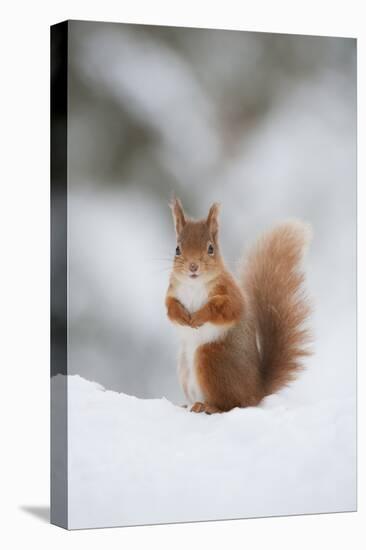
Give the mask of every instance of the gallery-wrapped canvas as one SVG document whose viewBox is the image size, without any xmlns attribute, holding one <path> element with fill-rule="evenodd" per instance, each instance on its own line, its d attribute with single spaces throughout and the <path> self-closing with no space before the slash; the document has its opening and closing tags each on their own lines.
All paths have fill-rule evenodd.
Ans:
<svg viewBox="0 0 366 550">
<path fill-rule="evenodd" d="M 356 40 L 349 38 L 285 35 L 226 30 L 72 21 L 52 26 L 51 30 L 51 522 L 72 529 L 351 511 L 356 510 Z"/>
</svg>

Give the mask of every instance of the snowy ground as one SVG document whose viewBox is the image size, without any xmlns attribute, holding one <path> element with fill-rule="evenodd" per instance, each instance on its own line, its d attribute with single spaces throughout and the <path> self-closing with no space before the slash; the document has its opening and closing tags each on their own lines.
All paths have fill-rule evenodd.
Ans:
<svg viewBox="0 0 366 550">
<path fill-rule="evenodd" d="M 164 399 L 143 400 L 123 394 L 104 390 L 101 386 L 77 376 L 69 376 L 68 387 L 69 487 L 69 528 L 82 528 L 279 515 L 344 511 L 354 510 L 356 506 L 355 402 L 352 397 L 342 400 L 326 400 L 297 404 L 292 401 L 290 392 L 268 398 L 260 407 L 234 410 L 226 414 L 209 416 L 190 413 Z M 60 375 L 53 379 L 53 385 L 62 383 Z"/>
</svg>

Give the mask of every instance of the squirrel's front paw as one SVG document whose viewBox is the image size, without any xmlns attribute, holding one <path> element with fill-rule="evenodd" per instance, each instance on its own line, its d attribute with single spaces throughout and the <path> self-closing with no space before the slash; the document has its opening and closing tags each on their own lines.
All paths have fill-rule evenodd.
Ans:
<svg viewBox="0 0 366 550">
<path fill-rule="evenodd" d="M 196 329 L 201 327 L 205 323 L 200 318 L 198 315 L 194 314 L 191 316 L 190 325 L 191 327 Z"/>
<path fill-rule="evenodd" d="M 183 326 L 191 326 L 191 318 L 189 313 L 183 310 L 183 311 L 180 312 L 180 314 L 175 320 L 177 323 Z"/>
<path fill-rule="evenodd" d="M 169 319 L 173 322 L 183 326 L 191 326 L 191 318 L 190 313 L 186 309 L 178 300 L 170 298 L 168 302 L 168 309 L 167 311 Z"/>
</svg>

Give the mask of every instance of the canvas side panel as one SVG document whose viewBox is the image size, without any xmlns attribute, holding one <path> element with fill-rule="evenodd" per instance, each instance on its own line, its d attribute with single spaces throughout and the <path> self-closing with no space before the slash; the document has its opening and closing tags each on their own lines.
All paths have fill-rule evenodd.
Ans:
<svg viewBox="0 0 366 550">
<path fill-rule="evenodd" d="M 68 23 L 64 22 L 51 27 L 51 511 L 51 523 L 67 528 L 68 520 L 67 497 L 67 370 L 67 135 L 68 45 Z"/>
</svg>

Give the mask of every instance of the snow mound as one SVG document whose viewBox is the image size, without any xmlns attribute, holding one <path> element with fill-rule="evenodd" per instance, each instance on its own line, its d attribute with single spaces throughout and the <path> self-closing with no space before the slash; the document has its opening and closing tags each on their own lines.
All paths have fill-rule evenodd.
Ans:
<svg viewBox="0 0 366 550">
<path fill-rule="evenodd" d="M 355 400 L 351 397 L 341 402 L 330 400 L 296 406 L 281 395 L 269 397 L 260 407 L 233 410 L 228 413 L 215 415 L 196 414 L 174 405 L 164 398 L 145 400 L 105 390 L 99 385 L 77 376 L 68 376 L 68 479 L 69 528 L 100 527 L 312 513 L 356 510 Z M 52 383 L 62 383 L 59 374 Z"/>
</svg>

